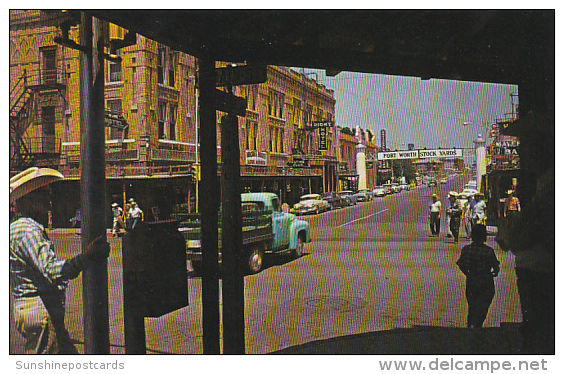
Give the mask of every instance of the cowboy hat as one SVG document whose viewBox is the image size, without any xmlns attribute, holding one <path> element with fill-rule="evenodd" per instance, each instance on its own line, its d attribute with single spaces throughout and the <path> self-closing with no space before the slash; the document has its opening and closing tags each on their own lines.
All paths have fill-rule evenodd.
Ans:
<svg viewBox="0 0 564 374">
<path fill-rule="evenodd" d="M 64 176 L 59 172 L 55 170 L 47 168 L 43 168 L 31 167 L 10 178 L 10 204 L 16 201 L 20 198 L 35 190 L 48 185 L 53 182 L 64 179 Z"/>
<path fill-rule="evenodd" d="M 514 191 L 510 189 L 510 190 L 507 191 L 508 196 L 509 194 L 513 194 Z"/>
<path fill-rule="evenodd" d="M 455 191 L 450 191 L 449 194 L 449 196 L 457 197 L 458 195 L 459 194 Z"/>
<path fill-rule="evenodd" d="M 116 207 L 119 205 L 117 203 L 113 203 L 112 206 L 112 207 Z"/>
</svg>

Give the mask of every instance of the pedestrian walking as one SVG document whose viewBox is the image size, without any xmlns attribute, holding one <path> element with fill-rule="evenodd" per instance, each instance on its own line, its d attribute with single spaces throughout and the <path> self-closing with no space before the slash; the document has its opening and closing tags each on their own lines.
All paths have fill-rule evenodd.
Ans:
<svg viewBox="0 0 564 374">
<path fill-rule="evenodd" d="M 466 276 L 466 297 L 468 304 L 467 328 L 481 328 L 486 318 L 487 314 L 495 293 L 494 281 L 493 278 L 497 276 L 500 270 L 500 264 L 495 255 L 493 249 L 485 244 L 487 235 L 485 225 L 478 224 L 472 226 L 472 243 L 462 248 L 460 257 L 456 264 Z"/>
<path fill-rule="evenodd" d="M 438 199 L 437 195 L 433 193 L 432 197 L 432 201 L 429 206 L 429 216 L 431 235 L 434 236 L 439 236 L 440 232 L 440 223 L 441 215 L 440 217 L 441 209 L 441 203 Z"/>
<path fill-rule="evenodd" d="M 113 235 L 117 237 L 119 233 L 122 228 L 124 228 L 123 219 L 123 217 L 124 213 L 122 208 L 117 203 L 113 203 L 112 205 L 113 221 Z"/>
<path fill-rule="evenodd" d="M 454 238 L 454 243 L 458 243 L 459 237 L 459 232 L 462 213 L 462 210 L 457 199 L 458 193 L 454 191 L 449 191 L 449 198 L 447 203 L 447 207 L 446 211 L 450 219 L 449 224 L 452 235 Z"/>
<path fill-rule="evenodd" d="M 520 203 L 518 198 L 514 196 L 514 191 L 512 190 L 508 190 L 507 193 L 507 198 L 505 199 L 504 208 L 504 217 L 516 217 L 521 211 Z"/>
<path fill-rule="evenodd" d="M 102 261 L 109 256 L 110 249 L 104 234 L 89 244 L 80 254 L 69 260 L 57 260 L 53 246 L 44 228 L 48 221 L 49 211 L 51 207 L 51 196 L 49 184 L 63 179 L 63 175 L 52 169 L 32 167 L 10 179 L 10 204 L 14 204 L 15 213 L 10 224 L 9 234 L 10 248 L 10 272 L 16 329 L 25 339 L 24 351 L 28 354 L 72 354 L 77 352 L 64 323 L 66 298 L 65 291 L 69 280 L 76 278 L 80 272 L 91 264 Z"/>
<path fill-rule="evenodd" d="M 472 223 L 473 225 L 477 224 L 481 224 L 486 225 L 486 204 L 483 198 L 485 196 L 481 193 L 477 193 L 474 195 L 475 201 L 475 205 L 474 203 L 471 211 Z"/>
<path fill-rule="evenodd" d="M 131 222 L 130 229 L 131 230 L 133 230 L 140 221 L 143 221 L 143 211 L 139 208 L 137 204 L 133 198 L 131 198 L 130 201 L 130 207 L 129 214 Z"/>
<path fill-rule="evenodd" d="M 464 230 L 465 238 L 470 239 L 471 237 L 471 225 L 472 227 L 471 218 L 470 200 L 473 198 L 472 195 L 462 194 L 462 192 L 459 196 L 459 202 L 462 209 L 461 225 Z"/>
</svg>

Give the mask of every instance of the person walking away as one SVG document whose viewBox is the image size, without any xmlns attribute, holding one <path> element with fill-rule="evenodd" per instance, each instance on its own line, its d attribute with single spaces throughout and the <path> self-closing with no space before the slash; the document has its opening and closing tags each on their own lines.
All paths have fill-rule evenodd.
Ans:
<svg viewBox="0 0 564 374">
<path fill-rule="evenodd" d="M 113 203 L 112 205 L 113 221 L 113 234 L 116 238 L 117 237 L 120 231 L 120 230 L 123 226 L 123 210 L 117 203 Z"/>
<path fill-rule="evenodd" d="M 135 199 L 130 199 L 130 203 L 131 207 L 129 212 L 131 220 L 131 225 L 130 230 L 133 230 L 139 222 L 143 220 L 143 211 L 139 208 L 134 200 Z"/>
<path fill-rule="evenodd" d="M 110 248 L 105 238 L 105 234 L 95 239 L 79 255 L 67 260 L 60 260 L 56 257 L 53 246 L 44 228 L 47 223 L 51 204 L 50 184 L 63 179 L 63 175 L 52 169 L 32 167 L 18 174 L 10 179 L 10 203 L 15 205 L 15 213 L 10 224 L 9 233 L 10 256 L 9 263 L 16 330 L 25 338 L 24 350 L 26 354 L 73 354 L 77 353 L 64 323 L 66 297 L 65 290 L 69 280 L 76 278 L 82 270 L 93 264 L 104 260 L 109 256 Z"/>
<path fill-rule="evenodd" d="M 447 204 L 447 214 L 450 218 L 450 228 L 452 235 L 454 238 L 454 243 L 458 243 L 459 235 L 460 224 L 462 212 L 461 206 L 460 208 L 457 198 L 458 194 L 454 191 L 449 191 L 449 198 Z"/>
<path fill-rule="evenodd" d="M 432 201 L 429 207 L 429 215 L 431 235 L 434 236 L 439 236 L 440 232 L 440 221 L 441 203 L 438 199 L 437 195 L 433 193 L 432 197 Z"/>
<path fill-rule="evenodd" d="M 486 204 L 483 198 L 485 196 L 481 193 L 475 193 L 475 199 L 476 203 L 473 206 L 471 214 L 472 216 L 472 223 L 473 225 L 477 224 L 481 224 L 485 225 L 486 215 Z"/>
<path fill-rule="evenodd" d="M 468 304 L 467 328 L 481 328 L 487 316 L 488 311 L 495 294 L 494 279 L 499 274 L 500 268 L 500 264 L 492 248 L 485 244 L 487 236 L 485 225 L 479 224 L 472 226 L 472 243 L 462 248 L 460 258 L 456 263 L 460 269 L 466 276 L 466 297 Z"/>
</svg>

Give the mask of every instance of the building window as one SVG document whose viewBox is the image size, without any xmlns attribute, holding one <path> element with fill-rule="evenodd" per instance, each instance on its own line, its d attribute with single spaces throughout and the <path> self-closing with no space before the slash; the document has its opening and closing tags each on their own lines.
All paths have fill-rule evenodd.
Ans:
<svg viewBox="0 0 564 374">
<path fill-rule="evenodd" d="M 122 79 L 122 66 L 121 61 L 117 61 L 115 62 L 111 61 L 110 63 L 109 61 L 109 82 L 120 82 Z M 121 56 L 121 50 L 118 50 L 117 53 L 118 56 Z"/>
<path fill-rule="evenodd" d="M 270 90 L 268 103 L 269 115 L 273 117 L 279 118 L 283 118 L 283 114 L 284 96 L 283 94 L 273 90 Z"/>
<path fill-rule="evenodd" d="M 165 49 L 163 48 L 159 48 L 158 51 L 157 61 L 158 79 L 158 83 L 163 84 L 164 84 L 164 77 L 165 53 Z"/>
<path fill-rule="evenodd" d="M 269 148 L 270 152 L 277 153 L 284 153 L 284 128 L 279 126 L 275 126 L 271 125 L 269 129 L 270 137 L 270 144 Z"/>
<path fill-rule="evenodd" d="M 258 93 L 257 86 L 255 85 L 250 85 L 246 87 L 246 89 L 247 109 L 251 110 L 256 111 L 257 107 L 257 99 Z"/>
<path fill-rule="evenodd" d="M 246 129 L 246 149 L 249 150 L 258 150 L 258 124 L 254 122 L 247 122 Z"/>
<path fill-rule="evenodd" d="M 165 137 L 165 129 L 166 109 L 166 105 L 164 102 L 160 102 L 158 108 L 158 138 L 160 139 L 164 139 Z"/>
<path fill-rule="evenodd" d="M 55 130 L 56 114 L 54 106 L 43 106 L 41 111 L 42 119 L 42 130 L 44 135 L 55 135 Z"/>
<path fill-rule="evenodd" d="M 114 100 L 108 100 L 107 103 L 107 110 L 108 110 L 110 114 L 114 115 L 119 116 L 122 114 L 122 103 L 121 99 L 116 99 Z M 110 127 L 110 130 L 109 139 L 123 139 L 123 130 L 118 128 Z"/>
<path fill-rule="evenodd" d="M 56 58 L 56 47 L 48 47 L 41 49 L 43 70 L 42 73 L 42 82 L 45 84 L 53 84 L 57 83 Z"/>
<path fill-rule="evenodd" d="M 301 101 L 294 99 L 293 102 L 293 106 L 292 121 L 293 123 L 298 125 L 301 124 Z"/>
<path fill-rule="evenodd" d="M 177 53 L 173 52 L 172 51 L 169 55 L 168 78 L 168 86 L 173 87 L 175 87 L 175 78 L 177 62 Z"/>
<path fill-rule="evenodd" d="M 311 120 L 312 116 L 313 108 L 311 105 L 307 105 L 307 106 L 304 112 L 303 113 L 303 124 L 306 126 L 311 124 Z"/>
<path fill-rule="evenodd" d="M 170 110 L 169 131 L 168 138 L 171 140 L 176 140 L 176 131 L 177 111 L 177 107 L 175 106 L 171 106 Z"/>
</svg>

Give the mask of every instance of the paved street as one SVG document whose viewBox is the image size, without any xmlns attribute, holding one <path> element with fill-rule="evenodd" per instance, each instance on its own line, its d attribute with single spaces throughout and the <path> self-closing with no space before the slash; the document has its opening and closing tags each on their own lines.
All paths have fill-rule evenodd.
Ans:
<svg viewBox="0 0 564 374">
<path fill-rule="evenodd" d="M 449 189 L 461 190 L 462 177 L 455 177 L 446 184 L 431 188 L 424 186 L 346 208 L 303 218 L 310 222 L 313 242 L 306 245 L 305 255 L 301 259 L 272 258 L 262 272 L 245 278 L 246 353 L 267 353 L 307 342 L 352 334 L 418 326 L 464 327 L 467 309 L 464 293 L 464 277 L 455 264 L 466 238 L 456 244 L 446 237 L 446 214 L 442 220 L 442 234 L 440 238 L 429 236 L 427 209 L 431 193 L 438 193 L 444 209 Z M 190 306 L 159 318 L 146 320 L 148 353 L 202 353 L 201 296 L 201 281 L 199 277 L 188 277 Z M 486 327 L 498 326 L 503 322 L 519 322 L 521 318 L 512 255 L 501 251 L 490 236 L 487 243 L 494 247 L 502 269 L 496 281 L 496 295 L 485 323 Z M 109 261 L 111 353 L 124 353 L 120 239 L 110 238 L 112 253 Z M 71 283 L 67 297 L 67 325 L 80 351 L 83 347 L 81 296 L 82 286 L 80 277 Z M 77 253 L 80 237 L 73 233 L 63 235 L 55 230 L 52 236 L 60 257 L 67 258 Z M 12 332 L 10 341 L 12 354 L 22 352 L 21 337 Z"/>
</svg>

